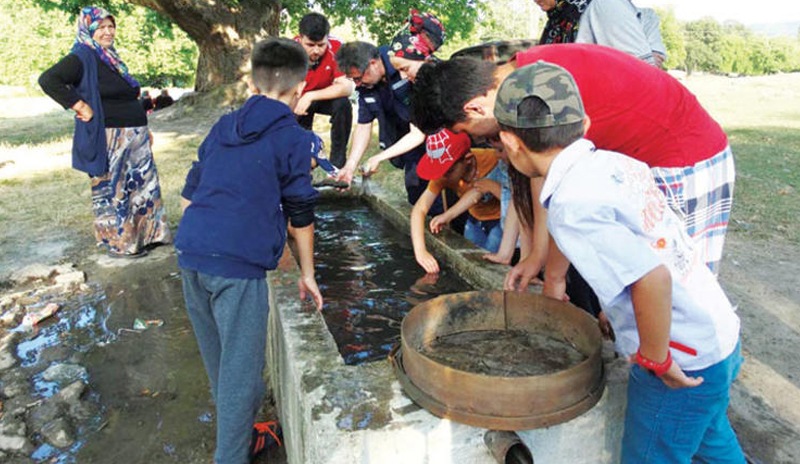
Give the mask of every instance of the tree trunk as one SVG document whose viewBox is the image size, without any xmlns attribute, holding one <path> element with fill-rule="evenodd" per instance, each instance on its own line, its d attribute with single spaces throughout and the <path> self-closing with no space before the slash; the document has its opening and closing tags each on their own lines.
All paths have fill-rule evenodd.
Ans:
<svg viewBox="0 0 800 464">
<path fill-rule="evenodd" d="M 195 90 L 202 92 L 227 84 L 239 82 L 244 78 L 249 70 L 249 56 L 255 41 L 269 35 L 278 35 L 280 23 L 281 0 L 248 0 L 230 1 L 220 0 L 211 2 L 204 0 L 129 0 L 133 3 L 141 5 L 157 11 L 170 19 L 189 35 L 198 45 L 199 53 L 195 84 Z"/>
</svg>

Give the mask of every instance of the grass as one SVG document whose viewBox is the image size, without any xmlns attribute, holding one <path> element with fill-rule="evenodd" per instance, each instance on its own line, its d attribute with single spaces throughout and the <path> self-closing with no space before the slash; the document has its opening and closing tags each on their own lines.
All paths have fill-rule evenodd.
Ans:
<svg viewBox="0 0 800 464">
<path fill-rule="evenodd" d="M 729 134 L 737 165 L 737 179 L 732 216 L 732 230 L 749 234 L 760 239 L 784 238 L 794 243 L 800 244 L 800 182 L 800 130 L 777 127 L 732 129 Z"/>
<path fill-rule="evenodd" d="M 737 180 L 730 232 L 754 240 L 784 240 L 800 246 L 800 86 L 800 74 L 747 78 L 732 78 L 696 75 L 684 81 L 728 133 L 737 163 Z M 15 109 L 0 116 L 0 255 L 5 263 L 25 257 L 31 246 L 48 241 L 70 239 L 84 243 L 91 241 L 91 203 L 88 179 L 84 174 L 69 169 L 72 125 L 72 113 L 61 110 L 43 97 L 20 96 L 14 92 L 4 92 L 0 88 L 0 100 L 5 108 Z M 155 135 L 154 151 L 170 225 L 175 228 L 179 220 L 179 197 L 186 173 L 205 134 L 220 115 L 236 104 L 232 89 L 222 89 L 209 96 L 190 96 L 191 105 L 177 105 L 151 118 L 150 126 Z M 381 182 L 391 191 L 404 196 L 402 172 L 383 162 L 372 181 Z M 324 138 L 328 138 L 327 118 L 319 117 L 314 129 Z M 378 150 L 375 136 L 367 157 Z"/>
<path fill-rule="evenodd" d="M 730 232 L 761 240 L 783 239 L 800 245 L 800 157 L 800 73 L 742 78 L 732 78 L 702 75 L 693 76 L 683 81 L 726 131 L 736 160 L 737 179 L 735 189 Z"/>
<path fill-rule="evenodd" d="M 0 118 L 0 149 L 6 149 L 14 147 L 25 146 L 35 150 L 37 145 L 41 145 L 70 139 L 74 123 L 70 113 L 63 111 L 57 111 L 35 116 L 8 118 Z"/>
</svg>

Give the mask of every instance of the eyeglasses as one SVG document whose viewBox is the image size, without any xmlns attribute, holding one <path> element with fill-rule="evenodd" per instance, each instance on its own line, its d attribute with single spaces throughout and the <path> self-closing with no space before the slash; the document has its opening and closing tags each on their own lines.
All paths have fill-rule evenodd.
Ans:
<svg viewBox="0 0 800 464">
<path fill-rule="evenodd" d="M 363 71 L 360 75 L 356 76 L 351 75 L 351 76 L 348 77 L 357 85 L 359 85 L 362 83 L 362 79 L 363 79 L 364 74 Z"/>
<path fill-rule="evenodd" d="M 358 70 L 354 67 L 350 69 L 355 71 L 359 73 L 355 76 L 353 72 L 349 73 L 348 78 L 354 82 L 359 87 L 363 82 L 364 77 L 365 77 L 372 65 L 372 62 L 369 62 L 366 67 L 362 70 Z"/>
</svg>

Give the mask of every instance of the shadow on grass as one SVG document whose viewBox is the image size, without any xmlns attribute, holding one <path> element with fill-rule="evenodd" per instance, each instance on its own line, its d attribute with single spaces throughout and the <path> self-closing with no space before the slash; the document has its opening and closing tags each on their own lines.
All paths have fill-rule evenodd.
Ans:
<svg viewBox="0 0 800 464">
<path fill-rule="evenodd" d="M 39 145 L 58 141 L 72 136 L 74 124 L 71 112 L 59 111 L 54 111 L 41 115 L 17 118 L 0 118 L 0 143 L 15 147 L 25 145 Z"/>
<path fill-rule="evenodd" d="M 744 232 L 756 238 L 768 239 L 778 237 L 790 240 L 795 243 L 800 243 L 800 183 L 800 130 L 788 129 L 784 127 L 757 127 L 753 128 L 735 128 L 727 130 L 736 162 L 737 177 L 734 195 L 731 229 Z"/>
</svg>

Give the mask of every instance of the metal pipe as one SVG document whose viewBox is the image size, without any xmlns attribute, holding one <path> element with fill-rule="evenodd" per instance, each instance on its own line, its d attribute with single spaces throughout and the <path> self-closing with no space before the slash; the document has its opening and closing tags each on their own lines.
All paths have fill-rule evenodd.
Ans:
<svg viewBox="0 0 800 464">
<path fill-rule="evenodd" d="M 516 433 L 507 431 L 489 430 L 484 434 L 484 442 L 497 462 L 501 464 L 534 464 L 532 455 L 528 447 L 522 441 Z"/>
</svg>

